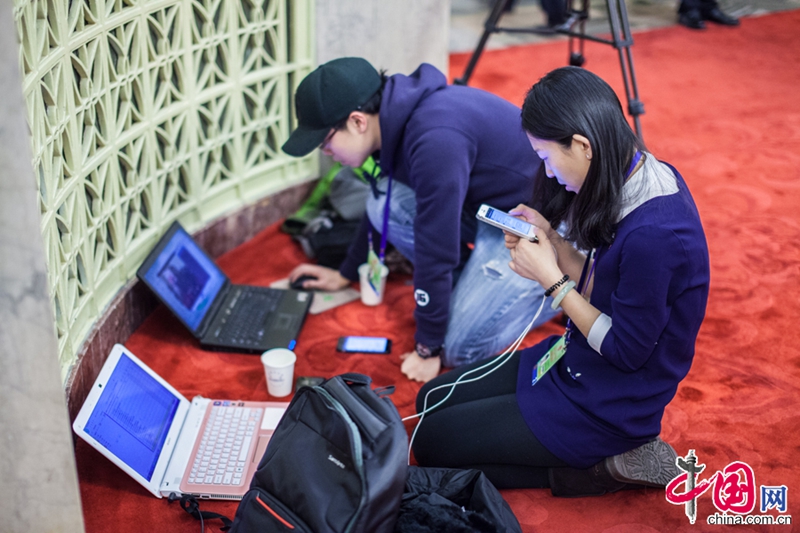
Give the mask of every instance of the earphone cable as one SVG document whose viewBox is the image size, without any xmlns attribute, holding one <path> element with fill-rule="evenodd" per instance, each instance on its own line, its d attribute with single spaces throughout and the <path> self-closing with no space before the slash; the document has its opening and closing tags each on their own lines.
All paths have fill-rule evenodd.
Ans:
<svg viewBox="0 0 800 533">
<path fill-rule="evenodd" d="M 410 464 L 411 449 L 418 430 L 424 418 L 425 414 L 440 406 L 452 395 L 454 390 L 457 385 L 479 381 L 504 365 L 507 361 L 511 359 L 541 313 L 546 299 L 543 295 L 541 303 L 533 318 L 512 345 L 504 352 L 494 358 L 486 364 L 466 372 L 453 382 L 441 385 L 433 388 L 426 393 L 423 403 L 423 408 L 421 412 L 401 419 L 404 421 L 419 417 L 419 421 L 413 431 L 409 442 L 408 461 Z M 433 392 L 450 386 L 450 391 L 446 394 L 444 398 L 431 407 L 427 407 L 428 396 Z M 493 366 L 495 366 L 485 373 L 475 378 L 465 379 L 467 376 Z"/>
</svg>

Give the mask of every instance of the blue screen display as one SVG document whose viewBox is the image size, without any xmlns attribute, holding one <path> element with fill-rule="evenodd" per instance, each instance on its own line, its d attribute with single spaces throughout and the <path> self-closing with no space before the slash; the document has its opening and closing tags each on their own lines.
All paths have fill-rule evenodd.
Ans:
<svg viewBox="0 0 800 533">
<path fill-rule="evenodd" d="M 376 337 L 366 337 L 350 336 L 345 338 L 343 348 L 345 351 L 378 353 L 386 353 L 388 340 L 389 339 Z"/>
<path fill-rule="evenodd" d="M 190 329 L 196 330 L 209 310 L 213 301 L 224 284 L 226 278 L 220 270 L 196 244 L 186 232 L 178 229 L 143 277 L 159 296 Z"/>
<path fill-rule="evenodd" d="M 518 231 L 523 234 L 528 234 L 531 228 L 531 224 L 511 216 L 506 213 L 490 207 L 487 212 L 486 217 Z"/>
<path fill-rule="evenodd" d="M 85 431 L 145 479 L 150 481 L 165 441 L 181 400 L 131 360 L 126 354 L 122 354 L 120 360 L 106 384 L 97 404 L 85 427 Z"/>
</svg>

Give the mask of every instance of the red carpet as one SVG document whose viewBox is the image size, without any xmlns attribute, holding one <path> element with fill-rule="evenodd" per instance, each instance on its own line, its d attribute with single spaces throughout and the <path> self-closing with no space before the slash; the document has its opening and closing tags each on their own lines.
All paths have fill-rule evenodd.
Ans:
<svg viewBox="0 0 800 533">
<path fill-rule="evenodd" d="M 647 113 L 642 117 L 643 135 L 650 151 L 679 168 L 692 190 L 705 225 L 711 253 L 712 281 L 708 312 L 698 340 L 695 363 L 666 412 L 662 435 L 684 457 L 692 448 L 706 469 L 698 478 L 706 479 L 736 460 L 747 464 L 755 474 L 756 507 L 749 519 L 760 513 L 760 486 L 788 486 L 785 513 L 771 507 L 765 515 L 798 515 L 796 501 L 800 488 L 800 348 L 800 306 L 796 285 L 800 277 L 800 104 L 798 98 L 800 83 L 800 10 L 741 20 L 741 27 L 733 29 L 714 26 L 702 33 L 676 27 L 636 34 L 633 50 L 640 92 Z M 384 305 L 370 309 L 356 302 L 308 319 L 298 342 L 297 374 L 329 376 L 351 370 L 370 374 L 377 385 L 398 385 L 394 400 L 403 416 L 412 414 L 417 387 L 400 376 L 398 355 L 413 348 L 413 297 L 407 278 L 392 277 Z M 707 524 L 707 516 L 714 514 L 713 488 L 697 499 L 697 523 L 691 526 L 682 506 L 667 503 L 663 489 L 634 490 L 601 497 L 572 500 L 552 498 L 548 490 L 503 491 L 525 531 L 621 533 L 719 531 L 725 527 Z M 190 399 L 195 394 L 214 397 L 268 400 L 265 379 L 258 357 L 202 351 L 175 319 L 160 307 L 125 344 Z M 87 532 L 198 531 L 200 526 L 177 506 L 155 498 L 81 441 L 77 445 L 77 458 Z M 547 71 L 566 63 L 566 42 L 485 52 L 470 85 L 485 88 L 519 104 L 527 88 Z M 303 260 L 303 253 L 273 227 L 218 260 L 234 282 L 264 284 L 286 276 L 293 265 Z M 395 341 L 392 355 L 345 355 L 335 352 L 336 339 L 343 334 L 383 335 Z M 606 45 L 586 43 L 587 67 L 621 90 L 620 72 L 616 52 Z M 794 526 L 741 525 L 734 531 L 794 531 Z M 233 516 L 236 503 L 208 501 L 203 508 Z M 529 343 L 560 329 L 552 323 L 529 335 Z M 467 56 L 453 56 L 451 74 L 461 75 Z M 219 531 L 219 521 L 213 521 L 207 531 Z"/>
</svg>

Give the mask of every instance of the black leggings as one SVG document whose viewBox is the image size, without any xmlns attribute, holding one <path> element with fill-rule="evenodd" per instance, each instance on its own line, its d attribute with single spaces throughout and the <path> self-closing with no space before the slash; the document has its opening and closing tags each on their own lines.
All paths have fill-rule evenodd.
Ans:
<svg viewBox="0 0 800 533">
<path fill-rule="evenodd" d="M 497 488 L 549 488 L 548 468 L 568 466 L 542 445 L 529 429 L 522 416 L 516 401 L 516 384 L 520 356 L 518 352 L 498 369 L 476 382 L 459 384 L 444 404 L 424 416 L 413 442 L 414 457 L 421 466 L 480 469 Z M 484 360 L 449 371 L 424 385 L 417 396 L 416 407 L 418 413 L 422 411 L 426 394 L 435 387 L 455 381 L 464 373 L 487 364 L 490 360 Z M 426 402 L 429 409 L 450 392 L 451 386 L 431 392 Z M 472 379 L 496 367 L 492 366 L 469 375 L 464 380 Z"/>
</svg>

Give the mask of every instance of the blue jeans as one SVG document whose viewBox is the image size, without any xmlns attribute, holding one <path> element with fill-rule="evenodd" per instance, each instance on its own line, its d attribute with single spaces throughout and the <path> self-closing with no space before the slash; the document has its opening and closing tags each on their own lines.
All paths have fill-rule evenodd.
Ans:
<svg viewBox="0 0 800 533">
<path fill-rule="evenodd" d="M 534 316 L 541 303 L 544 290 L 537 282 L 519 276 L 509 268 L 510 256 L 505 246 L 503 231 L 484 223 L 478 223 L 474 242 L 475 246 L 459 277 L 451 297 L 449 318 L 445 341 L 444 366 L 452 367 L 467 364 L 499 353 L 512 344 Z M 416 200 L 414 190 L 393 180 L 387 238 L 409 261 L 414 262 L 414 221 L 416 214 Z M 385 194 L 376 199 L 370 194 L 367 201 L 367 213 L 374 228 L 382 230 Z M 548 298 L 534 327 L 551 319 L 557 312 L 549 308 L 552 299 Z M 386 180 L 378 184 L 381 191 L 386 191 Z"/>
</svg>

